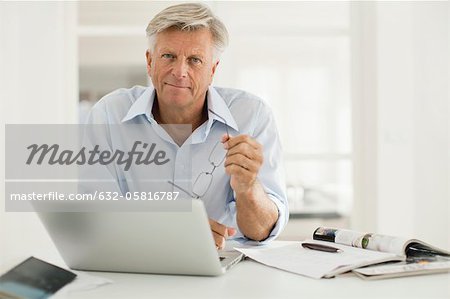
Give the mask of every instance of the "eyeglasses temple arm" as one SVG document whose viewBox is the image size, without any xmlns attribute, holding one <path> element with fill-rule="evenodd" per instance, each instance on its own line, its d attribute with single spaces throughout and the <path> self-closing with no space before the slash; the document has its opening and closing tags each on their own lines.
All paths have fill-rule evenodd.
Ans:
<svg viewBox="0 0 450 299">
<path fill-rule="evenodd" d="M 168 183 L 172 185 L 178 189 L 182 191 L 193 198 L 197 198 L 199 197 L 195 196 L 183 188 L 179 186 L 173 182 L 172 181 L 168 181 Z"/>
</svg>

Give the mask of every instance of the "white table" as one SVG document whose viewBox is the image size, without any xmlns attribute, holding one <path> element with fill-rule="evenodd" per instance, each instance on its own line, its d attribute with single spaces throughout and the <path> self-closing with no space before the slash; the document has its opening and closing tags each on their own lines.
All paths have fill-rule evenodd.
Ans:
<svg viewBox="0 0 450 299">
<path fill-rule="evenodd" d="M 450 299 L 450 274 L 439 274 L 371 281 L 365 281 L 351 274 L 331 279 L 316 280 L 269 267 L 247 259 L 238 264 L 223 276 L 215 277 L 206 277 L 118 273 L 96 272 L 85 272 L 92 275 L 111 279 L 113 283 L 92 290 L 58 294 L 57 299 L 64 298 L 106 298 L 110 299 L 117 298 L 212 298 L 291 298 L 299 299 L 322 298 L 391 298 L 395 299 L 402 298 L 443 298 Z M 31 246 L 19 247 L 10 255 L 5 257 L 7 262 L 0 269 L 0 274 L 4 272 L 27 257 L 33 255 L 55 264 L 63 266 L 63 262 L 55 247 L 48 237 L 44 238 L 40 237 L 35 243 L 43 242 L 32 247 L 31 240 L 27 243 Z"/>
<path fill-rule="evenodd" d="M 310 298 L 427 298 L 450 298 L 450 274 L 440 274 L 372 281 L 364 281 L 350 274 L 332 279 L 315 280 L 262 265 L 251 260 L 245 260 L 220 277 L 204 277 L 159 275 L 89 272 L 91 274 L 108 278 L 115 282 L 89 291 L 82 291 L 70 294 L 65 298 L 196 298 Z"/>
</svg>

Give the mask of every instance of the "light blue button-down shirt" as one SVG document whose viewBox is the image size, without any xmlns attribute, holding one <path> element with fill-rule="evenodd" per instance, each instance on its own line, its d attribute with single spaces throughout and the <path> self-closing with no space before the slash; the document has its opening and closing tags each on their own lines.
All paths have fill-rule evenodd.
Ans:
<svg viewBox="0 0 450 299">
<path fill-rule="evenodd" d="M 107 95 L 98 102 L 93 108 L 88 119 L 88 124 L 104 124 L 112 128 L 105 131 L 110 142 L 118 142 L 126 137 L 121 135 L 116 128 L 122 124 L 145 126 L 145 130 L 137 132 L 142 140 L 155 141 L 159 144 L 164 144 L 166 153 L 171 162 L 169 167 L 155 171 L 145 168 L 145 174 L 142 169 L 132 168 L 128 171 L 115 167 L 111 172 L 121 193 L 141 191 L 140 181 L 144 175 L 149 180 L 155 180 L 162 177 L 160 186 L 173 190 L 173 186 L 167 183 L 168 177 L 176 184 L 192 192 L 192 186 L 200 173 L 211 171 L 210 155 L 216 145 L 221 139 L 222 135 L 228 132 L 232 136 L 246 134 L 257 140 L 263 147 L 264 161 L 258 175 L 258 179 L 269 197 L 277 206 L 279 215 L 278 221 L 265 242 L 278 236 L 286 224 L 289 216 L 285 187 L 284 170 L 282 160 L 282 155 L 279 138 L 273 116 L 267 105 L 260 99 L 255 96 L 243 91 L 225 88 L 209 87 L 207 94 L 207 107 L 215 113 L 208 112 L 208 120 L 195 130 L 184 144 L 180 146 L 176 144 L 163 127 L 156 122 L 152 114 L 152 109 L 155 96 L 155 89 L 151 87 L 136 86 L 129 89 L 119 89 Z M 237 228 L 236 239 L 248 241 L 239 230 L 236 221 L 236 208 L 235 195 L 229 184 L 229 177 L 225 172 L 223 164 L 214 170 L 211 184 L 206 193 L 202 198 L 209 217 L 225 225 Z"/>
</svg>

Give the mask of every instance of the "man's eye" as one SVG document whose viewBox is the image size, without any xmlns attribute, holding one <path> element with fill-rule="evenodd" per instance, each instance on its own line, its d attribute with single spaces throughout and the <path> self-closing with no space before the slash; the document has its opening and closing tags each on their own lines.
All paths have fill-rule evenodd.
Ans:
<svg viewBox="0 0 450 299">
<path fill-rule="evenodd" d="M 195 57 L 191 57 L 193 58 L 190 58 L 190 62 L 194 64 L 200 64 L 202 63 L 201 59 Z"/>
<path fill-rule="evenodd" d="M 172 59 L 175 57 L 171 54 L 162 54 L 161 57 L 165 59 Z"/>
</svg>

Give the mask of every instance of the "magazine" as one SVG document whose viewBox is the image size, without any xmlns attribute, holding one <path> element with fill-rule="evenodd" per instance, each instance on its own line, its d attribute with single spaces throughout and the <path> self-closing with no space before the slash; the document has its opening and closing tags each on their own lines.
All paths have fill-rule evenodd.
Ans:
<svg viewBox="0 0 450 299">
<path fill-rule="evenodd" d="M 332 246 L 340 251 L 333 253 L 311 248 L 317 246 L 322 247 L 324 246 L 330 248 L 327 242 L 311 240 L 306 240 L 302 242 L 292 241 L 281 241 L 264 246 L 242 247 L 235 247 L 235 249 L 245 254 L 245 256 L 268 266 L 317 279 L 326 278 L 330 278 L 349 271 L 369 265 L 377 264 L 390 261 L 403 261 L 404 258 L 395 254 L 356 248 L 338 244 Z"/>
<path fill-rule="evenodd" d="M 364 249 L 395 254 L 402 257 L 404 261 L 373 265 L 368 267 L 355 269 L 351 270 L 358 276 L 365 279 L 376 279 L 405 276 L 446 272 L 450 271 L 450 251 L 441 249 L 417 239 L 408 239 L 371 233 L 363 233 L 350 230 L 322 227 L 318 227 L 313 234 L 313 240 L 324 241 Z"/>
</svg>

